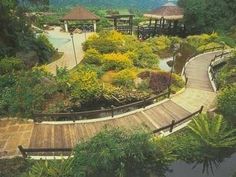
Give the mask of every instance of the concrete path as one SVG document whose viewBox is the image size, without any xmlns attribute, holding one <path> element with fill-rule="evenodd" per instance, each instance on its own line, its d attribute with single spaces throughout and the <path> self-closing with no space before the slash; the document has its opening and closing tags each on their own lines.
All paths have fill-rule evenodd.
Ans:
<svg viewBox="0 0 236 177">
<path fill-rule="evenodd" d="M 86 39 L 86 38 L 92 34 L 93 33 L 81 34 L 75 34 L 73 35 L 75 47 L 76 55 L 76 59 L 75 58 L 72 41 L 71 37 L 69 33 L 62 32 L 60 31 L 60 27 L 55 27 L 55 29 L 53 30 L 47 31 L 47 36 L 49 36 L 49 40 L 53 42 L 51 43 L 55 43 L 54 47 L 57 48 L 59 52 L 63 52 L 64 54 L 64 56 L 60 59 L 53 62 L 47 65 L 47 67 L 46 67 L 48 71 L 55 75 L 56 73 L 56 68 L 59 67 L 59 68 L 62 67 L 62 68 L 66 67 L 67 69 L 71 69 L 76 66 L 76 60 L 77 58 L 77 64 L 78 64 L 82 61 L 84 53 L 82 49 L 82 44 Z"/>
<path fill-rule="evenodd" d="M 95 135 L 105 127 L 111 128 L 118 127 L 123 127 L 129 129 L 145 129 L 149 131 L 155 130 L 170 124 L 172 120 L 178 121 L 198 110 L 203 105 L 205 106 L 204 110 L 208 110 L 214 102 L 216 95 L 211 85 L 208 74 L 208 69 L 210 62 L 218 52 L 213 52 L 200 55 L 191 60 L 186 67 L 186 73 L 189 80 L 187 87 L 184 92 L 173 96 L 171 99 L 167 99 L 161 102 L 149 106 L 144 109 L 140 109 L 111 118 L 112 117 L 90 120 L 85 120 L 74 122 L 57 122 L 33 123 L 29 123 L 7 122 L 1 121 L 0 132 L 0 156 L 5 157 L 19 155 L 17 145 L 22 145 L 26 148 L 72 148 L 80 141 L 82 141 Z M 43 156 L 48 154 L 39 154 Z"/>
</svg>

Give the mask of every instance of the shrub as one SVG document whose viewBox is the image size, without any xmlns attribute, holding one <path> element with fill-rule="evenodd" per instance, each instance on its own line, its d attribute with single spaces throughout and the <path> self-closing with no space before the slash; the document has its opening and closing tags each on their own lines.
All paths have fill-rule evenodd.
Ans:
<svg viewBox="0 0 236 177">
<path fill-rule="evenodd" d="M 102 31 L 104 32 L 100 32 L 98 35 L 94 35 L 90 37 L 89 38 L 83 45 L 83 49 L 85 50 L 90 49 L 92 48 L 97 50 L 98 51 L 103 54 L 115 52 L 118 52 L 121 48 L 123 44 L 124 39 L 122 34 L 115 31 Z"/>
<path fill-rule="evenodd" d="M 202 52 L 203 52 L 208 49 L 217 48 L 215 47 L 220 47 L 223 45 L 215 42 L 210 42 L 197 48 L 197 51 Z"/>
<path fill-rule="evenodd" d="M 210 118 L 205 115 L 199 115 L 189 124 L 188 128 L 172 136 L 167 137 L 163 138 L 161 142 L 163 147 L 170 148 L 177 157 L 177 159 L 192 163 L 202 163 L 207 164 L 221 162 L 226 156 L 231 154 L 234 150 L 236 143 L 235 129 L 232 129 L 230 125 L 219 115 L 213 118 Z"/>
<path fill-rule="evenodd" d="M 114 103 L 118 103 L 120 106 L 120 103 L 124 104 L 125 103 L 129 103 L 137 101 L 143 100 L 146 98 L 150 97 L 150 94 L 146 92 L 141 91 L 127 88 L 121 87 L 115 87 L 114 85 L 108 84 L 104 84 L 103 89 L 103 97 L 105 100 L 110 102 L 114 104 Z"/>
<path fill-rule="evenodd" d="M 217 81 L 220 87 L 224 87 L 228 85 L 235 84 L 236 82 L 236 56 L 234 56 L 229 60 L 228 60 L 226 65 L 222 68 L 220 70 L 218 74 L 217 75 Z"/>
<path fill-rule="evenodd" d="M 102 58 L 103 58 L 102 54 L 100 54 L 97 50 L 93 49 L 88 49 L 85 53 L 83 61 L 84 62 L 88 64 L 92 64 L 99 65 L 102 63 Z"/>
<path fill-rule="evenodd" d="M 123 69 L 132 67 L 132 62 L 128 57 L 127 55 L 119 53 L 112 53 L 110 54 L 105 54 L 104 57 L 103 62 L 103 66 L 104 70 L 121 70 Z"/>
<path fill-rule="evenodd" d="M 8 159 L 0 159 L 0 176 L 3 177 L 16 177 L 20 176 L 25 172 L 32 166 L 32 162 L 27 159 L 22 158 L 18 157 L 14 158 Z"/>
<path fill-rule="evenodd" d="M 92 70 L 83 66 L 79 67 L 74 72 L 70 73 L 69 80 L 69 84 L 71 85 L 70 90 L 71 88 L 71 96 L 76 99 L 77 99 L 82 102 L 88 102 L 94 100 L 100 96 L 101 92 L 101 85 L 98 80 L 97 77 L 97 73 Z"/>
<path fill-rule="evenodd" d="M 36 41 L 37 45 L 37 51 L 39 58 L 40 62 L 43 63 L 44 63 L 50 59 L 54 54 L 56 52 L 53 46 L 49 41 L 47 37 L 44 35 L 40 34 L 37 39 Z"/>
<path fill-rule="evenodd" d="M 8 73 L 10 73 L 14 71 L 22 70 L 25 66 L 23 62 L 22 61 L 22 60 L 12 57 L 8 57 L 0 59 L 0 74 L 2 75 Z"/>
<path fill-rule="evenodd" d="M 218 94 L 217 102 L 218 108 L 223 115 L 227 117 L 235 119 L 232 121 L 236 122 L 235 118 L 236 116 L 236 87 L 234 86 L 229 86 L 220 91 L 219 96 Z"/>
<path fill-rule="evenodd" d="M 41 71 L 37 70 L 36 71 L 20 72 L 15 76 L 15 80 L 10 88 L 8 85 L 3 88 L 0 94 L 0 113 L 4 113 L 8 115 L 14 116 L 18 115 L 23 116 L 21 115 L 28 117 L 32 115 L 32 113 L 40 111 L 41 113 L 45 108 L 45 104 L 46 100 L 51 98 L 57 91 L 57 87 L 56 83 L 52 77 L 46 73 Z"/>
<path fill-rule="evenodd" d="M 75 175 L 72 175 L 72 167 L 73 159 L 71 158 L 67 158 L 69 159 L 55 160 L 49 160 L 51 161 L 44 160 L 46 161 L 41 160 L 36 162 L 35 163 L 31 168 L 28 173 L 23 176 L 27 177 L 33 177 L 31 176 L 38 177 L 71 177 Z"/>
<path fill-rule="evenodd" d="M 73 165 L 73 171 L 78 177 L 86 175 L 88 177 L 119 177 L 126 177 L 133 176 L 142 177 L 150 175 L 152 172 L 158 175 L 163 175 L 168 168 L 168 165 L 174 157 L 170 154 L 168 149 L 165 149 L 157 146 L 155 142 L 151 140 L 151 135 L 141 132 L 128 132 L 122 131 L 118 129 L 110 130 L 106 130 L 100 133 L 93 138 L 86 142 L 78 144 L 75 150 Z"/>
<path fill-rule="evenodd" d="M 194 47 L 198 51 L 200 52 L 205 50 L 206 49 L 212 48 L 214 47 L 218 47 L 222 46 L 223 42 L 220 38 L 218 34 L 217 33 L 214 33 L 210 34 L 205 34 L 189 36 L 187 38 L 187 43 Z"/>
<path fill-rule="evenodd" d="M 114 76 L 113 80 L 114 84 L 119 85 L 117 86 L 122 86 L 130 88 L 134 87 L 134 79 L 136 78 L 137 72 L 135 69 L 126 69 L 124 70 L 123 70 L 119 72 Z"/>
<path fill-rule="evenodd" d="M 178 92 L 180 89 L 184 88 L 185 84 L 185 83 L 181 77 L 182 76 L 176 75 L 178 74 L 173 74 L 172 77 L 172 79 L 171 92 L 174 93 Z"/>
<path fill-rule="evenodd" d="M 134 64 L 136 67 L 145 68 L 158 68 L 159 60 L 158 61 L 158 56 L 154 54 L 152 50 L 149 46 L 145 45 L 143 46 L 141 46 L 134 51 L 134 52 L 133 58 L 130 59 L 132 59 Z"/>
<path fill-rule="evenodd" d="M 159 93 L 162 92 L 167 89 L 170 81 L 170 73 L 160 72 L 152 72 L 150 76 L 150 79 L 149 86 L 155 93 Z"/>
<path fill-rule="evenodd" d="M 170 37 L 162 35 L 162 36 L 152 38 L 148 39 L 147 43 L 151 46 L 153 51 L 159 55 L 163 57 L 167 57 L 172 55 L 173 45 L 177 43 L 179 43 L 179 44 L 183 42 L 179 37 Z"/>
</svg>

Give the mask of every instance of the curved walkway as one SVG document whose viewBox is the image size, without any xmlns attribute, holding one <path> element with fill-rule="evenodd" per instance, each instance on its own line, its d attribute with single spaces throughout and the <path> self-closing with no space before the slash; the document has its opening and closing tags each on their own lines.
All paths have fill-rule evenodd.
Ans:
<svg viewBox="0 0 236 177">
<path fill-rule="evenodd" d="M 207 53 L 199 55 L 189 61 L 186 68 L 186 74 L 188 78 L 188 83 L 186 88 L 183 92 L 163 101 L 142 109 L 120 115 L 113 118 L 107 118 L 92 120 L 86 120 L 75 122 L 54 122 L 34 123 L 24 122 L 20 123 L 16 121 L 6 121 L 2 120 L 0 123 L 0 157 L 20 155 L 16 146 L 21 145 L 26 148 L 73 148 L 78 142 L 93 136 L 105 127 L 123 127 L 130 129 L 143 128 L 152 131 L 170 124 L 172 120 L 180 120 L 198 110 L 203 105 L 205 111 L 210 108 L 214 102 L 216 95 L 211 84 L 208 74 L 208 68 L 213 57 L 221 52 L 215 52 Z"/>
<path fill-rule="evenodd" d="M 69 33 L 61 32 L 60 29 L 62 28 L 56 26 L 54 30 L 47 31 L 47 35 L 52 38 L 56 42 L 58 46 L 54 46 L 54 47 L 58 47 L 59 52 L 63 52 L 64 54 L 61 58 L 51 63 L 46 66 L 47 71 L 50 72 L 55 75 L 56 73 L 57 67 L 62 68 L 60 67 L 64 68 L 65 67 L 70 70 L 76 66 L 76 62 L 74 54 L 73 46 L 70 34 Z M 77 63 L 79 63 L 82 61 L 84 54 L 84 52 L 82 48 L 82 43 L 85 42 L 86 38 L 87 38 L 94 33 L 90 33 L 84 34 L 85 33 L 79 34 L 76 33 L 73 35 L 76 54 Z M 64 40 L 65 42 L 62 41 Z M 67 43 L 66 41 L 67 39 Z"/>
</svg>

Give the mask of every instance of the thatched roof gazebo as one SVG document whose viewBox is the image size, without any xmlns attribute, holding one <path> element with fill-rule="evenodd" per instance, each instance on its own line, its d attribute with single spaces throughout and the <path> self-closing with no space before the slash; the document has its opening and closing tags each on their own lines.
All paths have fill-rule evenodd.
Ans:
<svg viewBox="0 0 236 177">
<path fill-rule="evenodd" d="M 60 20 L 64 21 L 65 29 L 66 32 L 68 32 L 68 22 L 71 21 L 92 21 L 93 23 L 93 27 L 95 32 L 96 30 L 96 22 L 101 19 L 100 18 L 91 12 L 89 11 L 85 8 L 81 6 L 78 6 L 73 9 Z"/>
<path fill-rule="evenodd" d="M 174 4 L 169 2 L 170 3 L 168 3 L 164 5 L 159 8 L 153 10 L 145 14 L 144 13 L 144 17 L 146 17 L 154 19 L 163 19 L 163 18 L 167 20 L 178 20 L 183 19 L 184 14 L 183 13 L 183 9 Z"/>
<path fill-rule="evenodd" d="M 142 28 L 142 31 L 139 31 L 144 34 L 142 35 L 150 36 L 148 37 L 153 36 L 157 34 L 163 34 L 163 33 L 167 35 L 177 35 L 177 33 L 181 33 L 185 30 L 184 25 L 180 24 L 182 25 L 178 27 L 178 23 L 183 19 L 184 15 L 184 10 L 180 7 L 173 3 L 169 2 L 158 8 L 144 14 L 145 19 L 149 19 L 149 23 L 148 27 Z M 152 23 L 154 20 L 154 26 L 153 23 Z"/>
</svg>

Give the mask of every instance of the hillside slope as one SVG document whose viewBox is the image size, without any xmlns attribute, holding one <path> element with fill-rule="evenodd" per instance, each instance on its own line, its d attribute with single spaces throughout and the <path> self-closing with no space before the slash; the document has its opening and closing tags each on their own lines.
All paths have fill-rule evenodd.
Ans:
<svg viewBox="0 0 236 177">
<path fill-rule="evenodd" d="M 158 7 L 163 4 L 167 2 L 167 0 L 50 0 L 50 5 L 55 6 L 72 6 L 80 4 L 80 5 L 97 7 L 124 8 L 130 8 L 147 9 L 151 9 L 155 7 Z M 172 2 L 176 2 L 178 0 L 175 0 Z"/>
</svg>

